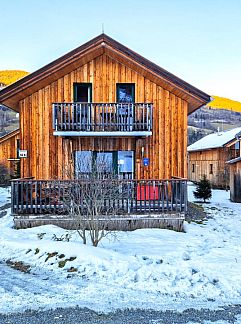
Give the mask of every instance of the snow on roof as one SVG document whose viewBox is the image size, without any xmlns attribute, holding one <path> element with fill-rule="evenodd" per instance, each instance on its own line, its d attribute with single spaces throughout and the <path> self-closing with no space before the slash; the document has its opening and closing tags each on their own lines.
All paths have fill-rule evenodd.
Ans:
<svg viewBox="0 0 241 324">
<path fill-rule="evenodd" d="M 241 133 L 241 127 L 226 131 L 215 133 L 210 134 L 204 137 L 191 145 L 187 147 L 188 152 L 209 149 L 218 148 L 223 146 L 232 140 L 235 139 L 235 135 L 237 135 L 240 131 Z"/>
<path fill-rule="evenodd" d="M 241 157 L 237 157 L 237 158 L 232 159 L 226 162 L 228 164 L 233 164 L 237 162 L 241 161 Z"/>
</svg>

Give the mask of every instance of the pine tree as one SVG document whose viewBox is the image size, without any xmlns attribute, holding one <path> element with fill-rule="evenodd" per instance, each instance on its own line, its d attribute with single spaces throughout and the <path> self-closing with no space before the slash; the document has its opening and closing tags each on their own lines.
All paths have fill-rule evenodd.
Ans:
<svg viewBox="0 0 241 324">
<path fill-rule="evenodd" d="M 206 178 L 206 174 L 205 176 L 204 174 L 198 183 L 196 189 L 197 190 L 193 192 L 195 198 L 202 199 L 206 202 L 206 200 L 211 198 L 212 194 L 210 181 Z"/>
</svg>

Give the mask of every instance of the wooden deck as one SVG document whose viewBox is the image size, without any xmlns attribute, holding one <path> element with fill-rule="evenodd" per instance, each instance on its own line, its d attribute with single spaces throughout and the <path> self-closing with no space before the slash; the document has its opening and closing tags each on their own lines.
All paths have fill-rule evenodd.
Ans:
<svg viewBox="0 0 241 324">
<path fill-rule="evenodd" d="M 103 202 L 103 222 L 108 216 L 108 225 L 110 229 L 132 230 L 137 228 L 156 227 L 172 228 L 181 231 L 187 207 L 187 183 L 186 179 L 155 180 L 123 180 L 116 179 L 113 184 L 118 192 L 118 196 L 105 198 Z M 66 189 L 70 184 L 80 186 L 80 182 L 86 183 L 87 180 L 44 180 L 23 179 L 12 181 L 12 212 L 16 228 L 23 228 L 46 224 L 55 224 L 65 228 L 72 228 L 75 221 L 70 215 L 65 201 Z M 80 202 L 80 210 L 84 216 L 86 212 L 85 204 Z M 115 215 L 110 213 L 115 209 Z M 102 181 L 103 185 L 108 182 Z"/>
</svg>

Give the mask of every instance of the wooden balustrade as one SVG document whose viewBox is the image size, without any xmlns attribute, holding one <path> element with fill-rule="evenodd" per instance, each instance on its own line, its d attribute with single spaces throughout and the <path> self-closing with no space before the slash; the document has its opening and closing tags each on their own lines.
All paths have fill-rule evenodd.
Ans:
<svg viewBox="0 0 241 324">
<path fill-rule="evenodd" d="M 150 103 L 53 103 L 53 129 L 56 131 L 79 131 L 83 132 L 122 131 L 120 132 L 145 131 L 150 132 L 152 129 L 152 111 L 153 105 Z"/>
<path fill-rule="evenodd" d="M 155 213 L 186 213 L 187 203 L 187 179 L 180 179 L 160 180 L 126 180 L 115 179 L 97 180 L 95 181 L 101 181 L 101 186 L 113 186 L 115 194 L 105 197 L 103 203 L 103 208 L 106 207 L 103 212 L 114 210 L 118 214 L 122 215 L 129 214 L 143 214 L 143 215 Z M 80 188 L 80 196 L 81 198 L 81 186 L 89 186 L 93 185 L 93 181 L 86 180 L 39 180 L 20 179 L 12 181 L 12 214 L 17 215 L 66 214 L 68 209 L 66 205 L 69 200 L 65 198 L 69 196 L 69 190 L 77 187 Z M 84 202 L 80 197 L 79 203 Z M 85 208 L 82 205 L 84 214 Z"/>
</svg>

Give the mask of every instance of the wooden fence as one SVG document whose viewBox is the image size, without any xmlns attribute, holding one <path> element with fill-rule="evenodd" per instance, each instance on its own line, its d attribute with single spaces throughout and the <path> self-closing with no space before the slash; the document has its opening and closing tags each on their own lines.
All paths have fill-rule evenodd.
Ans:
<svg viewBox="0 0 241 324">
<path fill-rule="evenodd" d="M 84 188 L 90 188 L 95 185 L 100 185 L 97 182 L 101 181 L 101 189 L 110 194 L 102 196 L 103 214 L 113 213 L 113 211 L 118 215 L 146 215 L 166 213 L 175 214 L 185 214 L 187 207 L 187 179 L 176 178 L 167 180 L 126 180 L 112 179 L 111 182 L 107 180 L 97 180 L 95 182 L 86 180 L 45 180 L 23 179 L 13 180 L 11 184 L 12 190 L 12 214 L 15 215 L 65 215 L 69 213 L 70 196 L 77 187 L 79 192 L 75 197 L 75 202 L 80 205 L 83 215 L 86 211 L 86 200 L 84 196 Z"/>
</svg>

